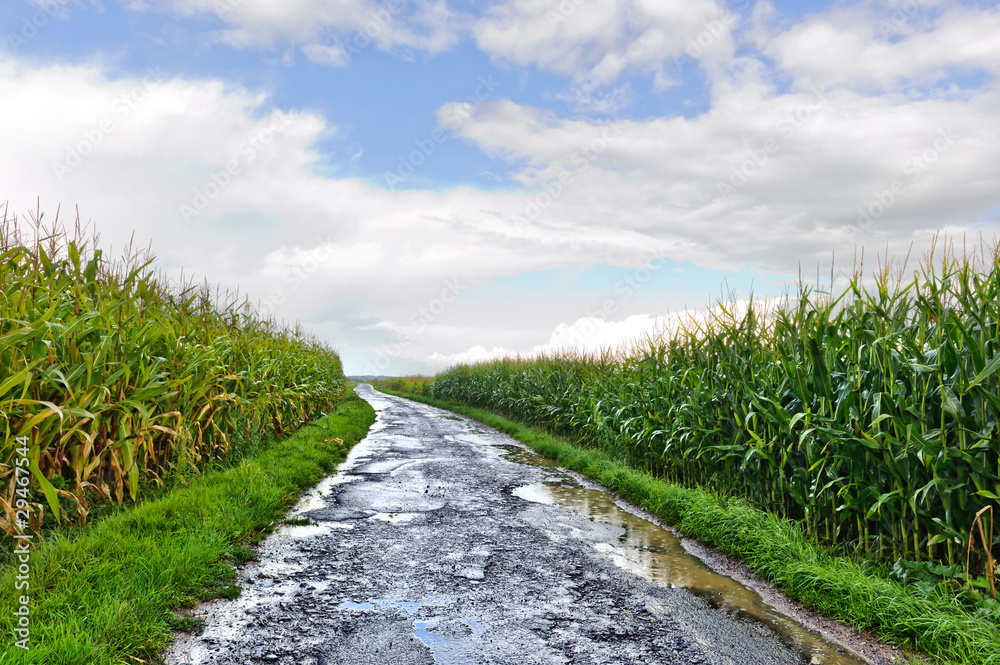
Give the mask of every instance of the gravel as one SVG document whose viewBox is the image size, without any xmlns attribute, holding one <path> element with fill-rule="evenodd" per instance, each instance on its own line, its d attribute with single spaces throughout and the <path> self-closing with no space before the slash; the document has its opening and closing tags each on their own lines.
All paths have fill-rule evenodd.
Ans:
<svg viewBox="0 0 1000 665">
<path fill-rule="evenodd" d="M 312 520 L 307 526 L 282 526 L 260 546 L 260 561 L 241 567 L 242 596 L 197 607 L 206 624 L 201 635 L 180 635 L 165 655 L 167 663 L 348 665 L 353 664 L 515 663 L 519 665 L 566 663 L 723 664 L 862 663 L 848 655 L 837 661 L 805 652 L 768 625 L 732 611 L 720 611 L 711 598 L 679 586 L 659 585 L 616 564 L 611 554 L 625 542 L 624 528 L 555 505 L 526 500 L 513 492 L 545 480 L 550 471 L 505 459 L 513 440 L 472 421 L 361 386 L 356 391 L 380 412 L 377 422 L 335 476 L 324 480 L 300 501 L 292 516 Z"/>
</svg>

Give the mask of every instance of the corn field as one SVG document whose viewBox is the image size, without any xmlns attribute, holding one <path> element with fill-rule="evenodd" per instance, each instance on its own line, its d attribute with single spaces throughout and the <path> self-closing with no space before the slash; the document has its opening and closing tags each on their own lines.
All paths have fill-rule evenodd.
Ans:
<svg viewBox="0 0 1000 665">
<path fill-rule="evenodd" d="M 69 234 L 58 222 L 45 226 L 39 214 L 27 225 L 5 213 L 0 231 L 0 411 L 4 436 L 0 460 L 0 529 L 11 536 L 71 517 L 84 524 L 91 501 L 135 499 L 141 487 L 164 482 L 170 475 L 196 472 L 210 461 L 227 456 L 243 442 L 291 430 L 335 404 L 344 392 L 345 382 L 339 357 L 324 345 L 258 316 L 246 300 L 225 297 L 205 286 L 175 285 L 153 270 L 150 252 L 127 251 L 120 259 L 108 260 L 78 222 Z M 16 464 L 21 446 L 26 443 L 28 464 Z M 17 476 L 31 478 L 29 487 L 15 485 Z"/>
<path fill-rule="evenodd" d="M 973 257 L 931 252 L 911 274 L 905 266 L 882 265 L 869 277 L 859 268 L 839 293 L 803 287 L 777 304 L 754 302 L 721 304 L 706 315 L 626 353 L 505 360 L 450 369 L 434 381 L 433 396 L 494 410 L 607 449 L 673 482 L 740 496 L 784 517 L 801 521 L 812 534 L 829 545 L 857 547 L 876 556 L 965 565 L 967 540 L 977 511 L 997 502 L 1000 491 L 1000 441 L 997 423 L 1000 412 L 1000 253 L 984 246 Z M 981 572 L 988 559 L 980 546 L 977 563 Z"/>
</svg>

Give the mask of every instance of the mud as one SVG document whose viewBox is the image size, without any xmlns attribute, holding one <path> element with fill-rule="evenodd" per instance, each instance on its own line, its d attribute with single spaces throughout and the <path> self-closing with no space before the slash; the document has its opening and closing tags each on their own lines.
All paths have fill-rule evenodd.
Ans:
<svg viewBox="0 0 1000 665">
<path fill-rule="evenodd" d="M 304 664 L 564 663 L 791 664 L 853 665 L 866 662 L 775 609 L 755 591 L 716 571 L 692 554 L 674 534 L 575 475 L 561 470 L 509 438 L 472 421 L 362 386 L 357 391 L 380 412 L 369 436 L 355 447 L 337 475 L 324 480 L 298 503 L 292 515 L 311 519 L 310 525 L 281 528 L 261 546 L 261 560 L 242 568 L 243 594 L 237 599 L 208 603 L 196 611 L 206 619 L 203 634 L 180 636 L 165 655 L 167 663 Z"/>
</svg>

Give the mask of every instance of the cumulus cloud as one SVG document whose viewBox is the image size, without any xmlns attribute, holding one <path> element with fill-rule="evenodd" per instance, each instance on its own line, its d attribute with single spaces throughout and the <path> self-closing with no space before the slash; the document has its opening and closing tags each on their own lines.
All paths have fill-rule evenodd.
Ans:
<svg viewBox="0 0 1000 665">
<path fill-rule="evenodd" d="M 500 325 L 528 330 L 517 307 L 495 330 L 474 328 L 457 305 L 438 321 L 413 317 L 453 279 L 473 286 L 518 273 L 598 263 L 637 267 L 658 256 L 724 270 L 746 268 L 786 275 L 853 254 L 859 243 L 904 256 L 913 242 L 919 251 L 936 231 L 991 235 L 999 231 L 1000 137 L 995 8 L 943 8 L 905 20 L 896 35 L 883 36 L 868 9 L 840 9 L 779 27 L 762 3 L 748 21 L 729 16 L 715 2 L 591 1 L 553 19 L 549 2 L 510 0 L 495 4 L 473 30 L 481 49 L 516 64 L 537 66 L 570 77 L 577 106 L 627 104 L 627 89 L 615 92 L 626 71 L 651 71 L 668 85 L 673 57 L 693 53 L 710 73 L 711 103 L 703 113 L 600 122 L 585 114 L 568 117 L 509 98 L 506 88 L 474 108 L 444 101 L 437 114 L 441 126 L 507 166 L 513 186 L 499 192 L 465 188 L 389 191 L 361 180 L 321 176 L 317 140 L 335 134 L 335 120 L 272 105 L 266 96 L 211 80 L 185 80 L 156 73 L 119 79 L 96 67 L 57 65 L 38 67 L 0 56 L 6 118 L 0 139 L 11 159 L 0 161 L 0 201 L 10 198 L 13 210 L 31 210 L 38 195 L 46 208 L 77 204 L 119 248 L 135 229 L 141 243 L 151 240 L 171 272 L 180 267 L 262 299 L 277 313 L 369 354 L 374 344 L 418 340 L 399 349 L 399 358 L 447 364 L 503 352 L 562 348 L 581 325 L 597 326 L 599 345 L 627 338 L 658 324 L 656 312 L 608 323 L 570 317 L 545 340 L 555 322 L 533 313 L 530 342 L 498 343 Z M 223 13 L 215 0 L 145 0 L 132 8 L 220 17 L 228 44 L 265 47 L 292 41 L 315 63 L 348 65 L 350 39 L 379 9 L 367 0 L 269 2 L 245 0 Z M 401 44 L 431 50 L 449 48 L 463 20 L 442 2 L 418 2 L 371 42 L 384 49 Z M 940 92 L 941 74 L 956 68 L 983 74 L 961 88 Z"/>
<path fill-rule="evenodd" d="M 467 365 L 492 361 L 518 355 L 500 347 L 495 347 L 488 349 L 482 346 L 474 346 L 463 352 L 448 354 L 435 353 L 428 357 L 427 361 L 432 365 L 440 367 L 446 367 L 454 365 Z"/>
<path fill-rule="evenodd" d="M 85 218 L 94 218 L 106 242 L 120 249 L 135 231 L 137 244 L 152 243 L 169 273 L 205 277 L 263 302 L 282 318 L 301 321 L 337 342 L 348 337 L 343 321 L 354 320 L 354 332 L 382 321 L 409 321 L 415 309 L 438 295 L 450 279 L 478 285 L 500 276 L 603 259 L 608 251 L 640 260 L 649 244 L 642 234 L 547 235 L 548 242 L 534 242 L 528 236 L 500 243 L 490 227 L 503 211 L 520 207 L 524 197 L 515 193 L 483 193 L 471 189 L 389 192 L 354 179 L 326 178 L 316 173 L 314 143 L 333 130 L 323 118 L 293 110 L 272 108 L 267 97 L 215 81 L 168 78 L 156 72 L 129 78 L 113 78 L 100 68 L 62 65 L 34 67 L 10 58 L 0 58 L 0 83 L 9 106 L 0 141 L 15 159 L 0 161 L 0 201 L 9 200 L 11 211 L 34 210 L 37 196 L 50 217 L 61 203 L 65 212 L 78 205 Z M 363 352 L 396 333 L 390 328 L 382 328 Z"/>
<path fill-rule="evenodd" d="M 690 57 L 709 64 L 721 61 L 732 55 L 733 46 L 732 31 L 739 17 L 714 0 L 567 0 L 557 3 L 540 0 L 505 0 L 495 4 L 474 24 L 473 31 L 478 46 L 487 53 L 522 66 L 530 65 L 571 77 L 577 85 L 565 95 L 580 106 L 606 111 L 621 103 L 622 90 L 602 93 L 602 87 L 614 83 L 625 71 L 653 73 L 661 89 L 676 82 L 680 63 Z"/>
<path fill-rule="evenodd" d="M 305 45 L 302 49 L 304 55 L 312 62 L 318 64 L 339 67 L 345 66 L 350 62 L 350 57 L 346 49 L 341 45 L 337 44 L 326 46 L 314 43 L 310 43 Z"/>
<path fill-rule="evenodd" d="M 449 354 L 434 353 L 427 357 L 427 363 L 439 368 L 462 364 L 472 364 L 513 357 L 527 358 L 550 357 L 568 353 L 573 354 L 599 355 L 603 353 L 633 355 L 648 349 L 650 344 L 683 330 L 694 332 L 715 318 L 739 318 L 745 315 L 749 306 L 749 300 L 739 300 L 727 304 L 725 311 L 717 307 L 705 311 L 687 310 L 664 315 L 639 314 L 616 320 L 594 316 L 582 317 L 571 323 L 560 323 L 553 330 L 547 342 L 525 349 L 509 349 L 494 346 L 491 350 L 481 346 L 470 347 L 467 351 Z M 758 307 L 766 308 L 779 301 L 758 303 Z"/>
<path fill-rule="evenodd" d="M 754 263 L 776 271 L 795 272 L 799 259 L 808 265 L 828 261 L 832 253 L 851 255 L 855 245 L 884 246 L 904 255 L 911 241 L 921 245 L 940 228 L 959 230 L 974 219 L 987 235 L 999 229 L 992 214 L 1000 179 L 995 167 L 1000 154 L 994 110 L 1000 101 L 997 90 L 987 87 L 961 97 L 909 100 L 886 95 L 870 96 L 847 90 L 804 89 L 778 93 L 768 86 L 748 85 L 719 95 L 710 110 L 693 118 L 671 117 L 604 123 L 558 117 L 550 112 L 504 100 L 481 104 L 455 131 L 488 152 L 517 165 L 516 180 L 537 192 L 518 210 L 507 211 L 511 237 L 521 229 L 558 234 L 568 227 L 598 234 L 600 227 L 641 234 L 670 249 L 672 257 L 721 268 Z"/>
<path fill-rule="evenodd" d="M 914 1 L 895 6 L 851 7 L 813 17 L 774 35 L 764 49 L 782 69 L 799 79 L 829 86 L 842 85 L 863 89 L 894 90 L 904 86 L 936 84 L 954 71 L 982 70 L 994 74 L 1000 73 L 1000 43 L 995 37 L 1000 31 L 1000 8 L 951 6 L 936 14 L 928 4 Z"/>
</svg>

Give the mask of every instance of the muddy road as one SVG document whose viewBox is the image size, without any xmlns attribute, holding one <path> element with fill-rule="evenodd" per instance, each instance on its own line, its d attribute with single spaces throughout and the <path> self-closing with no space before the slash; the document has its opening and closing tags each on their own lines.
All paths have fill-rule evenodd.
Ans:
<svg viewBox="0 0 1000 665">
<path fill-rule="evenodd" d="M 202 635 L 181 637 L 166 655 L 168 663 L 367 665 L 375 664 L 494 663 L 792 664 L 856 665 L 863 662 L 765 605 L 757 594 L 715 572 L 689 554 L 673 535 L 647 521 L 581 479 L 551 466 L 511 439 L 470 420 L 361 386 L 357 391 L 380 412 L 370 435 L 355 448 L 338 474 L 323 481 L 292 511 L 311 524 L 281 527 L 261 548 L 261 560 L 241 569 L 243 596 L 204 605 L 197 610 L 206 622 Z"/>
</svg>

